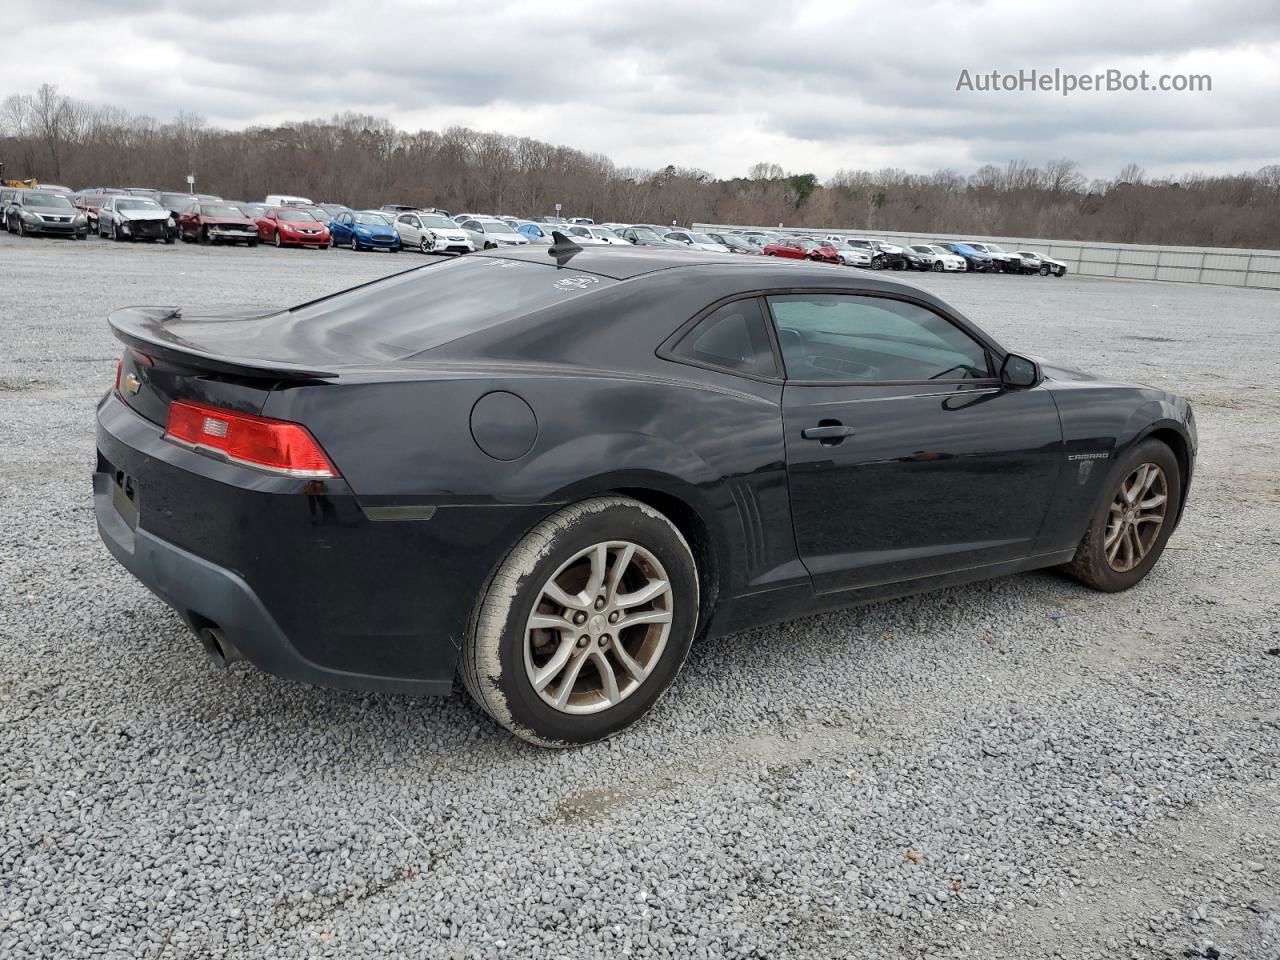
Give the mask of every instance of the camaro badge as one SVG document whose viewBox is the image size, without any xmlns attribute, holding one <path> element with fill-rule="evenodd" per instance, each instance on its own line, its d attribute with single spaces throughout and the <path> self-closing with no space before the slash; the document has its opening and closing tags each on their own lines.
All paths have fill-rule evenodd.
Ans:
<svg viewBox="0 0 1280 960">
<path fill-rule="evenodd" d="M 123 383 L 126 392 L 132 395 L 136 395 L 140 389 L 141 384 L 139 379 L 132 373 L 125 374 Z"/>
</svg>

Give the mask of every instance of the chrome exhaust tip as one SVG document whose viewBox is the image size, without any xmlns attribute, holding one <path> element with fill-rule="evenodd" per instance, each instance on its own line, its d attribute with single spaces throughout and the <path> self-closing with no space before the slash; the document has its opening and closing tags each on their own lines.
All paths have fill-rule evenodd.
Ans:
<svg viewBox="0 0 1280 960">
<path fill-rule="evenodd" d="M 243 659 L 238 650 L 224 638 L 221 630 L 215 627 L 206 627 L 198 630 L 197 635 L 209 658 L 215 667 L 225 669 L 231 664 Z"/>
</svg>

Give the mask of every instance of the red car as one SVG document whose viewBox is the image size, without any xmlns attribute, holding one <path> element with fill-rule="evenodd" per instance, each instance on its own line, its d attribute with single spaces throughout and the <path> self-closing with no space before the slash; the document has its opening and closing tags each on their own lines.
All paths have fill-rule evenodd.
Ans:
<svg viewBox="0 0 1280 960">
<path fill-rule="evenodd" d="M 88 222 L 88 226 L 91 233 L 96 233 L 98 228 L 98 214 L 102 205 L 107 199 L 109 195 L 90 193 L 84 193 L 70 197 L 73 204 L 77 209 L 86 214 Z"/>
<path fill-rule="evenodd" d="M 821 242 L 805 238 L 784 238 L 764 247 L 763 254 L 794 259 L 805 259 L 833 263 L 840 263 L 838 251 L 825 241 Z"/>
<path fill-rule="evenodd" d="M 327 225 L 305 210 L 286 206 L 270 208 L 256 220 L 259 239 L 273 243 L 278 247 L 288 245 L 320 247 L 329 247 L 330 235 Z"/>
<path fill-rule="evenodd" d="M 248 217 L 236 205 L 217 202 L 202 202 L 193 205 L 179 214 L 177 220 L 180 239 L 189 242 L 198 241 L 202 243 L 245 243 L 250 246 L 256 246 L 259 240 L 259 227 L 256 221 Z"/>
</svg>

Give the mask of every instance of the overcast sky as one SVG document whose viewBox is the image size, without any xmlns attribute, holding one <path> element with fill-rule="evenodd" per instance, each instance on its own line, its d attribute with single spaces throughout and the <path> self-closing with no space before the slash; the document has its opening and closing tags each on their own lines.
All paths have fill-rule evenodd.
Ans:
<svg viewBox="0 0 1280 960">
<path fill-rule="evenodd" d="M 1091 176 L 1112 176 L 1132 161 L 1156 175 L 1253 170 L 1280 161 L 1280 1 L 1230 0 L 1149 3 L 1082 0 L 790 3 L 598 0 L 594 2 L 360 3 L 348 0 L 96 3 L 82 0 L 42 6 L 40 15 L 8 17 L 0 74 L 0 97 L 51 82 L 73 97 L 167 120 L 182 109 L 200 114 L 212 125 L 235 127 L 356 112 L 386 116 L 405 130 L 461 125 L 542 139 L 608 155 L 620 166 L 692 166 L 722 177 L 741 175 L 758 160 L 825 177 L 842 168 L 898 167 L 920 173 L 948 167 L 966 175 L 984 163 L 1071 157 Z M 1107 70 L 1210 74 L 1212 93 L 957 93 L 960 72 L 1032 70 L 1089 73 Z"/>
</svg>

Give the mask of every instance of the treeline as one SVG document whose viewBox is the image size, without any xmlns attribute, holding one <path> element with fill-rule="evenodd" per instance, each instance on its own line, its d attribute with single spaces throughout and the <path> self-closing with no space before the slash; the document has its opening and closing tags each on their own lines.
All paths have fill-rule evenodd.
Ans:
<svg viewBox="0 0 1280 960">
<path fill-rule="evenodd" d="M 549 214 L 558 201 L 566 215 L 590 216 L 597 220 L 842 226 L 863 231 L 890 230 L 1123 242 L 1280 248 L 1280 164 L 1237 175 L 1150 178 L 1132 164 L 1111 180 L 1086 180 L 1075 162 L 1064 158 L 1038 167 L 1018 160 L 1003 167 L 985 166 L 968 176 L 947 169 L 921 176 L 900 170 L 840 171 L 823 183 L 813 174 L 791 174 L 775 164 L 757 163 L 741 178 L 720 180 L 703 171 L 673 165 L 657 170 L 617 167 L 608 157 L 527 138 L 455 127 L 440 131 L 400 131 L 386 119 L 349 113 L 331 118 L 236 130 L 212 128 L 199 117 L 185 112 L 168 122 L 77 101 L 46 84 L 34 93 L 10 95 L 0 103 L 0 157 L 7 178 L 33 178 L 76 186 L 151 186 L 182 191 L 187 173 L 195 174 L 197 190 L 237 199 L 260 199 L 268 193 L 292 193 L 360 207 L 390 202 L 517 215 Z"/>
</svg>

